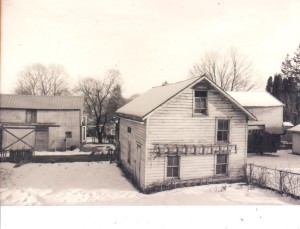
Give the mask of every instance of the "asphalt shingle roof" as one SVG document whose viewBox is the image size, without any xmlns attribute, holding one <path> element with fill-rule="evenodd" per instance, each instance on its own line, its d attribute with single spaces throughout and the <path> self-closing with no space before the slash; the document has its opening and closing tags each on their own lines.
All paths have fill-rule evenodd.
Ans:
<svg viewBox="0 0 300 229">
<path fill-rule="evenodd" d="M 83 97 L 79 96 L 47 96 L 25 95 L 2 94 L 1 94 L 0 95 L 0 108 L 23 109 L 33 109 L 56 110 L 74 110 L 83 109 L 83 105 L 84 101 Z"/>
</svg>

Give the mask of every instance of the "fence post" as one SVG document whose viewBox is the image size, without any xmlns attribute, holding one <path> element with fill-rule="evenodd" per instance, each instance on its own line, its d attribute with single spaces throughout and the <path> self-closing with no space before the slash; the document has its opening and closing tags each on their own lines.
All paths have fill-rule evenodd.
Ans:
<svg viewBox="0 0 300 229">
<path fill-rule="evenodd" d="M 249 184 L 252 184 L 252 165 L 250 162 L 249 166 L 250 164 L 249 175 Z"/>
<path fill-rule="evenodd" d="M 282 172 L 283 171 L 279 170 L 279 190 L 282 195 L 283 191 L 283 187 L 282 176 Z"/>
</svg>

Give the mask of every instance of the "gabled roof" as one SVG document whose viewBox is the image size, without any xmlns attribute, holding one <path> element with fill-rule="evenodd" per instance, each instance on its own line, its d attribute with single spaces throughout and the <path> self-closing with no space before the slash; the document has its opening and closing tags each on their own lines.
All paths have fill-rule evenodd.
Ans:
<svg viewBox="0 0 300 229">
<path fill-rule="evenodd" d="M 151 113 L 159 107 L 188 87 L 191 87 L 196 84 L 203 80 L 207 80 L 211 85 L 228 99 L 234 104 L 238 106 L 246 115 L 250 117 L 250 119 L 256 120 L 256 117 L 235 100 L 219 87 L 205 76 L 200 77 L 196 77 L 183 81 L 171 84 L 165 86 L 155 87 L 149 90 L 135 99 L 124 106 L 117 110 L 117 115 L 125 117 L 135 117 L 141 120 L 144 120 Z"/>
<path fill-rule="evenodd" d="M 55 110 L 74 110 L 83 109 L 83 105 L 84 101 L 83 97 L 79 96 L 47 96 L 25 95 L 2 94 L 1 94 L 0 95 L 0 108 L 19 109 L 32 109 Z"/>
<path fill-rule="evenodd" d="M 258 91 L 260 92 L 252 91 L 228 91 L 227 93 L 243 106 L 246 107 L 267 107 L 286 106 L 276 98 L 267 92 L 265 91 Z"/>
<path fill-rule="evenodd" d="M 294 127 L 287 130 L 287 131 L 300 133 L 300 123 L 299 125 L 295 126 Z"/>
</svg>

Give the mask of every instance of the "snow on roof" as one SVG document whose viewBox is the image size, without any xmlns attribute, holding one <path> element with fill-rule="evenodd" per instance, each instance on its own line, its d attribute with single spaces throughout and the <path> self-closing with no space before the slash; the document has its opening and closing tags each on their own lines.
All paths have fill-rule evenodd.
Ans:
<svg viewBox="0 0 300 229">
<path fill-rule="evenodd" d="M 296 126 L 295 126 L 292 128 L 287 130 L 287 131 L 300 133 L 300 124 Z"/>
<path fill-rule="evenodd" d="M 290 122 L 283 122 L 283 127 L 293 127 L 294 125 Z"/>
<path fill-rule="evenodd" d="M 254 91 L 228 91 L 227 93 L 243 106 L 246 107 L 267 107 L 284 106 L 284 104 L 277 99 L 266 91 L 258 91 L 260 92 Z"/>
<path fill-rule="evenodd" d="M 154 87 L 138 97 L 124 106 L 117 110 L 117 113 L 125 114 L 139 117 L 143 117 L 161 105 L 169 99 L 188 86 L 199 80 L 199 77 L 196 77 L 183 81 L 171 84 L 169 84 L 165 86 Z"/>
<path fill-rule="evenodd" d="M 26 95 L 3 94 L 0 94 L 0 108 L 4 108 L 25 109 L 35 109 L 54 110 L 58 110 L 63 109 L 68 110 L 79 109 L 83 109 L 83 105 L 84 101 L 83 97 L 79 96 L 48 96 Z"/>
<path fill-rule="evenodd" d="M 204 79 L 208 81 L 211 85 L 221 93 L 234 104 L 235 104 L 251 119 L 256 120 L 256 117 L 224 91 L 214 83 L 206 77 L 202 76 L 203 77 L 196 77 L 183 81 L 177 83 L 171 84 L 165 86 L 155 87 L 149 90 L 132 101 L 116 111 L 120 115 L 127 115 L 136 117 L 144 119 L 147 115 L 163 104 L 174 96 L 179 93 L 186 88 L 194 84 L 199 82 Z"/>
</svg>

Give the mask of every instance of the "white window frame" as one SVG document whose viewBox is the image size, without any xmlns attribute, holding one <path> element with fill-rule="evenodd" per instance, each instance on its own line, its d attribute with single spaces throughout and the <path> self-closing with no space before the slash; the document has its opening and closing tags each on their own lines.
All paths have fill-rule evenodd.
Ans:
<svg viewBox="0 0 300 229">
<path fill-rule="evenodd" d="M 208 99 L 209 95 L 208 90 L 203 90 L 197 89 L 199 90 L 193 90 L 193 115 L 198 116 L 208 116 Z M 206 98 L 206 106 L 205 113 L 201 113 L 195 112 L 196 98 Z M 207 94 L 207 96 L 205 97 L 196 97 L 195 94 L 197 91 L 206 92 Z"/>
<path fill-rule="evenodd" d="M 180 177 L 180 172 L 181 160 L 180 156 L 176 155 L 168 155 L 166 158 L 166 178 L 169 179 L 179 179 Z M 172 165 L 174 166 L 168 166 L 168 158 L 171 157 L 177 157 L 178 163 L 178 165 L 176 166 Z M 176 168 L 177 166 L 178 172 L 178 176 L 168 176 L 168 169 L 169 167 Z"/>
<path fill-rule="evenodd" d="M 86 137 L 86 126 L 82 126 L 82 142 L 86 142 L 87 138 Z"/>
<path fill-rule="evenodd" d="M 229 159 L 229 154 L 216 154 L 215 161 L 216 162 L 215 165 L 215 175 L 220 176 L 224 175 L 228 175 Z M 217 173 L 217 168 L 218 166 L 222 166 L 225 165 L 226 167 L 226 172 L 224 173 Z M 226 156 L 226 163 L 218 163 L 218 156 Z"/>
<path fill-rule="evenodd" d="M 229 118 L 225 118 L 219 117 L 221 118 L 216 118 L 216 139 L 215 137 L 216 144 L 230 144 L 231 140 L 231 119 Z M 218 138 L 218 132 L 221 131 L 225 131 L 223 130 L 219 130 L 219 122 L 220 120 L 224 120 L 228 121 L 227 140 L 228 141 L 219 141 Z"/>
</svg>

